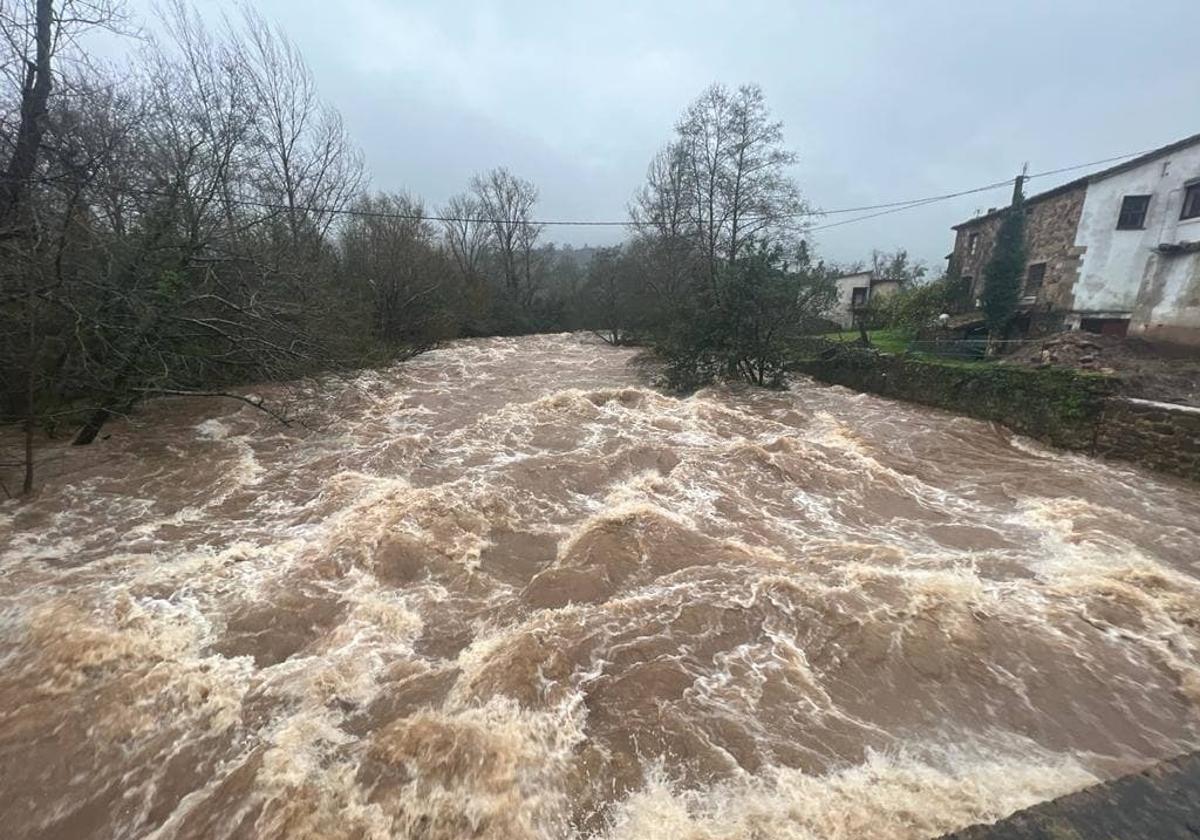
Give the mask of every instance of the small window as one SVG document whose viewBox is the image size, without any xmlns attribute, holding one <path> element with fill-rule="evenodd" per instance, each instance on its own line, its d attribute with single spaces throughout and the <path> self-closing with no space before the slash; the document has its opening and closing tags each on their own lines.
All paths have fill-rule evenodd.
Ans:
<svg viewBox="0 0 1200 840">
<path fill-rule="evenodd" d="M 866 304 L 868 296 L 868 287 L 856 287 L 852 289 L 852 297 L 851 302 L 854 307 L 862 306 Z"/>
<path fill-rule="evenodd" d="M 968 243 L 968 255 L 975 255 L 978 249 L 979 234 L 974 232 L 969 234 Z"/>
<path fill-rule="evenodd" d="M 1200 181 L 1186 186 L 1182 211 L 1181 216 L 1182 220 L 1190 219 L 1200 217 Z"/>
<path fill-rule="evenodd" d="M 1025 283 L 1025 293 L 1028 295 L 1036 294 L 1042 286 L 1044 280 L 1046 268 L 1046 263 L 1042 262 L 1029 265 Z"/>
<path fill-rule="evenodd" d="M 1131 195 L 1123 198 L 1116 229 L 1123 230 L 1139 230 L 1144 229 L 1147 212 L 1151 196 L 1145 195 Z"/>
</svg>

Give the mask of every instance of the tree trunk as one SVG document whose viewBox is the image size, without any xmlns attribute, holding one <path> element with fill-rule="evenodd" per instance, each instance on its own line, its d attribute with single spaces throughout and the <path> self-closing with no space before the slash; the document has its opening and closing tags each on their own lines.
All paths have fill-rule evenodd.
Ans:
<svg viewBox="0 0 1200 840">
<path fill-rule="evenodd" d="M 0 235 L 8 233 L 6 229 L 19 217 L 30 180 L 36 169 L 39 149 L 46 124 L 48 98 L 51 91 L 52 9 L 52 0 L 37 0 L 35 32 L 36 44 L 35 62 L 29 66 L 22 95 L 19 123 L 11 157 L 0 180 Z"/>
<path fill-rule="evenodd" d="M 35 372 L 37 360 L 37 327 L 34 288 L 34 280 L 32 271 L 27 271 L 26 280 L 26 302 L 27 340 L 28 344 L 26 362 L 26 414 L 24 424 L 25 462 L 22 494 L 28 496 L 32 494 L 34 485 L 34 449 L 33 444 L 35 421 Z"/>
<path fill-rule="evenodd" d="M 106 406 L 96 409 L 89 414 L 83 425 L 73 440 L 72 445 L 78 446 L 87 445 L 93 442 L 105 424 L 112 417 L 112 413 Z"/>
<path fill-rule="evenodd" d="M 23 495 L 28 496 L 32 494 L 34 486 L 34 451 L 33 447 L 34 429 L 32 420 L 27 419 L 24 425 L 25 451 L 24 477 L 22 491 Z"/>
<path fill-rule="evenodd" d="M 14 237 L 21 226 L 30 181 L 36 170 L 38 157 L 46 122 L 48 101 L 51 90 L 52 0 L 37 0 L 35 27 L 35 61 L 28 66 L 21 99 L 20 118 L 11 157 L 0 178 L 0 239 Z M 34 318 L 33 277 L 31 273 L 26 276 L 28 326 L 26 414 L 24 425 L 25 451 L 23 494 L 28 495 L 33 492 L 34 478 L 33 440 L 35 424 L 34 388 L 36 353 L 36 327 Z"/>
</svg>

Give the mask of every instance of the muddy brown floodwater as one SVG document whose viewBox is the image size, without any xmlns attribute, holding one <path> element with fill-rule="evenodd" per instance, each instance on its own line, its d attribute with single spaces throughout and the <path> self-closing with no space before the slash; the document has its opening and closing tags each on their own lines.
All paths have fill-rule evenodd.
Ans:
<svg viewBox="0 0 1200 840">
<path fill-rule="evenodd" d="M 151 402 L 94 447 L 48 449 L 44 491 L 33 503 L 0 506 L 0 832 L 7 838 L 606 838 L 921 838 L 997 816 L 1200 745 L 1200 490 L 1143 472 L 1048 450 L 989 424 L 802 381 L 787 392 L 710 389 L 680 400 L 642 385 L 627 351 L 569 335 L 463 341 L 385 371 L 309 392 L 326 419 L 313 428 L 282 427 L 243 404 L 181 399 Z"/>
</svg>

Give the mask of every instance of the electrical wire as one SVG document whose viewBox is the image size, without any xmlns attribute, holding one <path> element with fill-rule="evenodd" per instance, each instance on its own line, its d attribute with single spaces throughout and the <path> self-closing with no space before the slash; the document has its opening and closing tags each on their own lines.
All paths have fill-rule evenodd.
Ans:
<svg viewBox="0 0 1200 840">
<path fill-rule="evenodd" d="M 629 220 L 508 220 L 483 217 L 367 210 L 351 207 L 324 207 L 313 205 L 291 205 L 238 196 L 223 198 L 230 204 L 279 212 L 300 212 L 326 215 L 448 223 L 513 224 L 547 227 L 630 227 L 633 223 Z M 916 199 L 826 210 L 812 210 L 783 215 L 777 218 L 812 218 L 872 211 L 882 211 L 808 228 L 808 232 L 827 230 L 953 199 L 1006 187 L 1015 183 L 1016 177 L 976 187 Z M 1129 153 L 1023 176 L 1026 181 L 1128 159 L 1148 154 L 1150 150 Z M 173 194 L 169 191 L 109 186 L 114 192 L 151 197 L 172 198 Z"/>
</svg>

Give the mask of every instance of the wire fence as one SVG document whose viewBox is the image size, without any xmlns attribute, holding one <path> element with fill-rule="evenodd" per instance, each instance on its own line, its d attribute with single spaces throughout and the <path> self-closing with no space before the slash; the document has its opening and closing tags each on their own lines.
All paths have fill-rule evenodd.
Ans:
<svg viewBox="0 0 1200 840">
<path fill-rule="evenodd" d="M 923 341 L 917 340 L 911 341 L 907 349 L 911 352 L 918 353 L 940 357 L 967 360 L 981 360 L 987 355 L 988 340 L 984 339 L 962 339 L 960 340 L 927 340 Z"/>
<path fill-rule="evenodd" d="M 912 340 L 907 347 L 909 352 L 954 359 L 971 360 L 980 360 L 986 358 L 1001 358 L 1027 345 L 1041 345 L 1045 339 L 1033 339 L 989 340 L 985 338 L 977 339 L 952 339 Z M 989 344 L 996 349 L 993 356 L 988 357 Z"/>
</svg>

